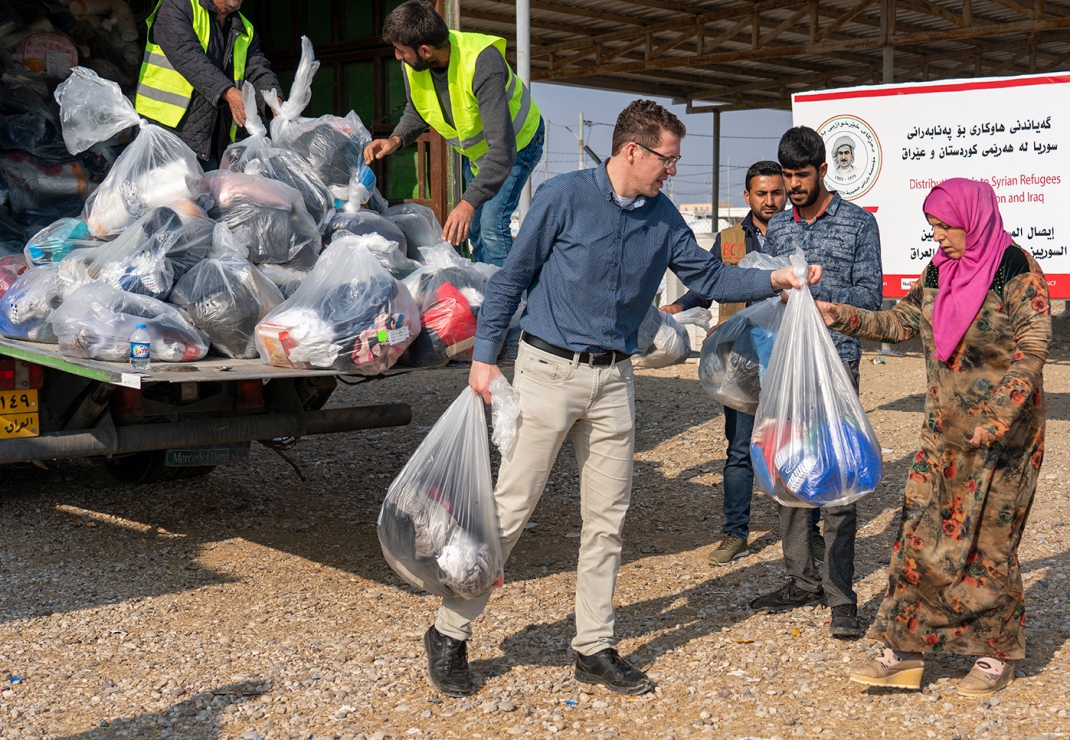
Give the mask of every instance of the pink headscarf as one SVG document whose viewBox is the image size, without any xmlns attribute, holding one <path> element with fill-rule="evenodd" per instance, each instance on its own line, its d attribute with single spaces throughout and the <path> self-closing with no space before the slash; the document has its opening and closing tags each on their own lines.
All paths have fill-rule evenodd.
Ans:
<svg viewBox="0 0 1070 740">
<path fill-rule="evenodd" d="M 937 359 L 946 362 L 964 336 L 980 309 L 992 284 L 1006 248 L 1011 244 L 1011 237 L 1005 229 L 998 208 L 995 192 L 989 184 L 964 178 L 951 178 L 933 188 L 924 201 L 923 211 L 952 227 L 966 229 L 966 249 L 961 259 L 952 259 L 938 248 L 932 261 L 939 271 L 938 282 L 939 290 L 934 303 L 932 321 Z"/>
</svg>

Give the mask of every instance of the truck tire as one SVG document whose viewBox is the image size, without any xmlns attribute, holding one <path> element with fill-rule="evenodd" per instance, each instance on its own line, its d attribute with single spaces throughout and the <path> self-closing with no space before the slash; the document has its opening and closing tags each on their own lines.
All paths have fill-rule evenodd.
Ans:
<svg viewBox="0 0 1070 740">
<path fill-rule="evenodd" d="M 134 485 L 148 485 L 173 479 L 176 475 L 179 468 L 170 468 L 165 466 L 166 456 L 166 451 L 160 450 L 152 450 L 111 458 L 104 461 L 105 470 L 114 478 L 123 483 Z"/>
</svg>

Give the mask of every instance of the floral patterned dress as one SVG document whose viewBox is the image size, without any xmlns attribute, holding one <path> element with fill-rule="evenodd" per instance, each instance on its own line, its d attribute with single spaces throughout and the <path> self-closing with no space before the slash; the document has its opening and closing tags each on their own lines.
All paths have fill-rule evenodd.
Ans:
<svg viewBox="0 0 1070 740">
<path fill-rule="evenodd" d="M 1024 658 L 1025 603 L 1017 550 L 1030 509 L 1043 456 L 1046 413 L 1042 374 L 1052 335 L 1047 283 L 1039 265 L 1014 244 L 1007 249 L 996 278 L 977 316 L 947 364 L 935 358 L 931 315 L 937 290 L 937 268 L 931 263 L 907 296 L 891 311 L 870 312 L 843 304 L 834 330 L 875 341 L 900 342 L 921 334 L 926 357 L 928 387 L 925 397 L 925 421 L 905 489 L 901 526 L 891 559 L 888 588 L 869 635 L 900 651 L 939 652 L 1013 659 Z M 978 425 L 996 437 L 994 444 L 975 447 L 969 443 Z"/>
</svg>

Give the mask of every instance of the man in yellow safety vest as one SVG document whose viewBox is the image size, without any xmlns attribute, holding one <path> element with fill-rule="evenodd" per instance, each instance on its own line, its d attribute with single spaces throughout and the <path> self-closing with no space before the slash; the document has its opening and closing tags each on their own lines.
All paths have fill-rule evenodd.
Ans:
<svg viewBox="0 0 1070 740">
<path fill-rule="evenodd" d="M 464 195 L 445 221 L 443 239 L 457 245 L 470 238 L 475 260 L 502 266 L 512 245 L 510 221 L 528 177 L 542 156 L 544 123 L 527 87 L 505 61 L 506 41 L 500 37 L 452 31 L 426 0 L 408 0 L 389 14 L 383 24 L 382 38 L 394 46 L 396 58 L 403 63 L 408 99 L 403 117 L 389 138 L 373 141 L 364 152 L 368 165 L 412 143 L 431 126 L 465 157 L 464 172 L 467 186 Z"/>
<path fill-rule="evenodd" d="M 239 11 L 242 0 L 160 0 L 147 20 L 147 41 L 134 105 L 141 115 L 170 128 L 205 162 L 216 163 L 225 147 L 236 138 L 237 128 L 245 124 L 245 113 L 240 91 L 243 81 L 249 80 L 258 91 L 282 88 L 269 63 L 260 50 L 259 39 L 252 25 Z"/>
</svg>

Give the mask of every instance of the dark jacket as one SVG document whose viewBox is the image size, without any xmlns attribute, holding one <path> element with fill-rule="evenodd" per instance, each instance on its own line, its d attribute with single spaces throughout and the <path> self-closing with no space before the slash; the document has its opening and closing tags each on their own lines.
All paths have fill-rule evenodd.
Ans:
<svg viewBox="0 0 1070 740">
<path fill-rule="evenodd" d="M 745 233 L 746 254 L 762 251 L 759 238 L 760 233 L 753 220 L 753 214 L 749 212 L 740 225 Z M 690 290 L 675 302 L 685 310 L 697 307 L 708 308 L 712 305 L 712 301 L 699 293 Z M 716 237 L 711 252 L 721 256 L 721 233 L 719 232 Z"/>
<path fill-rule="evenodd" d="M 237 12 L 228 15 L 222 28 L 218 22 L 212 0 L 198 0 L 201 6 L 212 14 L 213 20 L 207 51 L 203 50 L 193 28 L 193 16 L 190 0 L 163 0 L 151 29 L 151 41 L 162 48 L 168 60 L 194 87 L 189 107 L 174 131 L 195 153 L 203 162 L 219 156 L 229 142 L 229 131 L 232 121 L 229 106 L 222 97 L 227 89 L 234 86 L 232 53 L 235 39 L 245 29 Z M 281 85 L 260 49 L 259 35 L 254 32 L 247 56 L 245 77 L 258 92 L 274 88 L 282 95 Z M 262 115 L 266 115 L 266 105 L 258 94 L 258 106 Z"/>
</svg>

